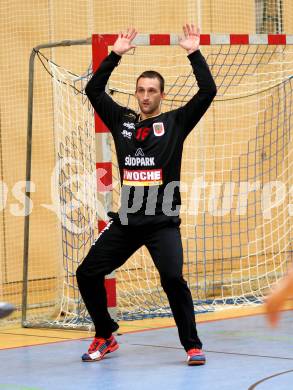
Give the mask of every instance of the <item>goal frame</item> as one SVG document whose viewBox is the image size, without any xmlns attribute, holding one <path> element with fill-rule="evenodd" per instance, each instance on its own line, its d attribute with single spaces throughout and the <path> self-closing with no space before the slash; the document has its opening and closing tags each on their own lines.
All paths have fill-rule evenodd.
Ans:
<svg viewBox="0 0 293 390">
<path fill-rule="evenodd" d="M 27 322 L 28 279 L 29 259 L 29 242 L 30 234 L 29 230 L 30 214 L 31 174 L 32 160 L 33 134 L 32 130 L 33 122 L 34 67 L 35 56 L 41 49 L 61 47 L 76 45 L 92 45 L 92 53 L 93 71 L 95 71 L 103 60 L 109 53 L 109 47 L 113 45 L 119 34 L 93 34 L 91 38 L 80 40 L 69 40 L 44 44 L 39 45 L 32 49 L 29 64 L 28 101 L 27 132 L 26 165 L 25 217 L 24 226 L 23 269 L 22 313 L 22 327 L 28 327 L 32 326 Z M 293 35 L 279 34 L 200 34 L 200 46 L 221 45 L 293 45 Z M 111 154 L 107 148 L 107 139 L 110 131 L 95 112 L 96 156 L 97 154 L 96 169 L 100 168 L 104 169 L 105 174 L 100 180 L 106 189 L 109 201 L 111 198 L 112 172 Z M 165 46 L 178 45 L 179 39 L 178 34 L 138 34 L 133 43 L 138 46 Z M 114 273 L 107 277 L 105 284 L 106 284 L 109 308 L 115 312 L 116 304 L 116 284 Z M 105 220 L 98 220 L 98 230 L 101 231 L 107 223 Z M 98 192 L 106 190 L 97 187 Z"/>
</svg>

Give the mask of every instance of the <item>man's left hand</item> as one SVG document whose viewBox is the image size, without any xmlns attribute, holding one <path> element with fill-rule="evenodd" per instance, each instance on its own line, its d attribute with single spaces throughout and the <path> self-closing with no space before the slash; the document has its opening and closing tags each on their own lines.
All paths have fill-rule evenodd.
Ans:
<svg viewBox="0 0 293 390">
<path fill-rule="evenodd" d="M 195 27 L 193 24 L 187 24 L 183 26 L 183 30 L 184 36 L 179 38 L 179 45 L 186 50 L 187 50 L 188 54 L 190 54 L 199 49 L 200 37 L 200 29 Z"/>
</svg>

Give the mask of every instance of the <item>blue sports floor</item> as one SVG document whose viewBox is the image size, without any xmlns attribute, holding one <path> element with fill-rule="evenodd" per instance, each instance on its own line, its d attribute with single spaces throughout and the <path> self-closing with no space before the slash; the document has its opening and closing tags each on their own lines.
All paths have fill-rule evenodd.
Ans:
<svg viewBox="0 0 293 390">
<path fill-rule="evenodd" d="M 279 328 L 273 330 L 268 327 L 262 315 L 217 321 L 197 324 L 207 357 L 207 364 L 203 366 L 187 366 L 185 362 L 185 352 L 179 344 L 176 327 L 141 332 L 116 336 L 121 348 L 100 362 L 86 363 L 81 362 L 80 357 L 87 349 L 91 339 L 76 340 L 35 346 L 0 350 L 0 389 L 19 390 L 80 390 L 87 389 L 124 390 L 128 389 L 143 390 L 187 389 L 212 390 L 293 390 L 293 312 L 284 312 Z"/>
</svg>

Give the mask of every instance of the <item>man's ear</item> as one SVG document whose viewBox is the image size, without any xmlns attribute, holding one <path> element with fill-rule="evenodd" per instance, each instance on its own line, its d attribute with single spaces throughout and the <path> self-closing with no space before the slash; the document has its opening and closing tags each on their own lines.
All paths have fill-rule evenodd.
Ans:
<svg viewBox="0 0 293 390">
<path fill-rule="evenodd" d="M 165 99 L 166 95 L 166 93 L 164 92 L 161 93 L 161 98 L 164 99 Z"/>
</svg>

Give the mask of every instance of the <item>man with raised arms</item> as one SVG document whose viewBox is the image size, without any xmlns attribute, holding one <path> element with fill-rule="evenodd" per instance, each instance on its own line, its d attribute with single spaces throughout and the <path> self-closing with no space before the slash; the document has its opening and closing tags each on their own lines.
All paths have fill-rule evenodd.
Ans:
<svg viewBox="0 0 293 390">
<path fill-rule="evenodd" d="M 183 35 L 179 40 L 180 47 L 185 50 L 196 78 L 199 90 L 183 107 L 167 112 L 161 113 L 161 103 L 165 96 L 164 89 L 164 79 L 158 72 L 151 70 L 143 72 L 137 79 L 135 95 L 140 109 L 139 113 L 117 104 L 105 91 L 106 85 L 113 70 L 119 63 L 124 54 L 134 48 L 133 41 L 137 34 L 136 29 L 129 29 L 124 33 L 120 33 L 111 52 L 104 60 L 87 85 L 86 93 L 92 105 L 112 134 L 115 143 L 121 181 L 121 207 L 117 213 L 109 213 L 110 221 L 94 243 L 84 260 L 77 270 L 77 280 L 82 297 L 95 326 L 95 337 L 88 350 L 82 357 L 82 361 L 89 362 L 101 360 L 108 353 L 117 350 L 118 344 L 112 333 L 118 329 L 118 324 L 112 320 L 108 312 L 104 277 L 125 263 L 128 258 L 142 246 L 146 246 L 160 275 L 161 284 L 167 296 L 178 330 L 180 341 L 187 354 L 188 365 L 204 365 L 206 360 L 196 328 L 193 300 L 188 286 L 182 275 L 183 261 L 183 252 L 179 225 L 180 225 L 179 211 L 181 202 L 179 186 L 183 145 L 186 138 L 207 110 L 216 94 L 216 86 L 206 62 L 199 49 L 200 37 L 199 30 L 192 25 L 186 24 L 183 28 Z"/>
</svg>

